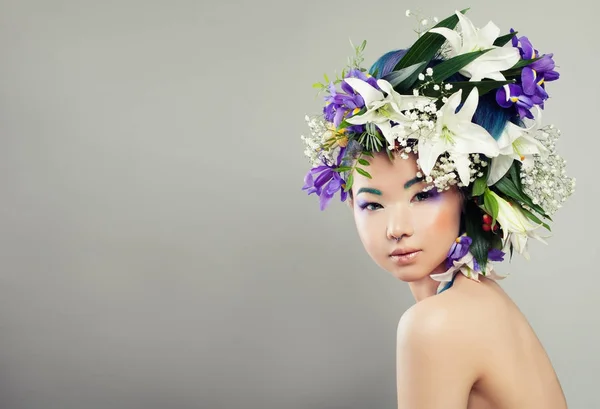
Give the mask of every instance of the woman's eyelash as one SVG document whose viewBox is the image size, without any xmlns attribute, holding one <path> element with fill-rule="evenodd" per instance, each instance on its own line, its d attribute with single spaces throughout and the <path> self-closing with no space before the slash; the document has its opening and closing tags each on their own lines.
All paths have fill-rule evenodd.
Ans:
<svg viewBox="0 0 600 409">
<path fill-rule="evenodd" d="M 439 195 L 439 192 L 435 189 L 430 189 L 432 190 L 417 193 L 414 197 L 418 201 L 422 201 L 430 199 L 435 197 Z M 366 209 L 369 210 L 376 210 L 376 206 L 382 207 L 379 203 L 373 202 L 365 202 L 363 203 L 359 203 L 359 208 L 362 210 Z"/>
<path fill-rule="evenodd" d="M 363 203 L 360 203 L 359 206 L 361 210 L 367 209 L 368 210 L 375 210 L 371 208 L 367 208 L 371 206 L 371 205 L 376 206 L 381 206 L 377 203 L 373 202 L 367 202 Z"/>
</svg>

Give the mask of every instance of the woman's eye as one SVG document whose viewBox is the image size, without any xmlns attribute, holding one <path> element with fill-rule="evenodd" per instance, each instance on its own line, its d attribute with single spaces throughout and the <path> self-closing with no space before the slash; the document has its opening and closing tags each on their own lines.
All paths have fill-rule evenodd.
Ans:
<svg viewBox="0 0 600 409">
<path fill-rule="evenodd" d="M 381 207 L 378 203 L 370 202 L 362 204 L 361 203 L 360 207 L 363 211 L 365 209 L 371 211 L 375 210 L 380 207 Z"/>
<path fill-rule="evenodd" d="M 423 201 L 438 195 L 439 193 L 434 189 L 432 189 L 432 190 L 424 192 L 420 192 L 415 195 L 414 197 L 416 201 Z"/>
</svg>

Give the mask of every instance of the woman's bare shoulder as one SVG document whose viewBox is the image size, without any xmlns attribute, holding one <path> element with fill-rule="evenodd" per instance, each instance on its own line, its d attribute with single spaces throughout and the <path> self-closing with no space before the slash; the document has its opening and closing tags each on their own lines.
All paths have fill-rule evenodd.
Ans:
<svg viewBox="0 0 600 409">
<path fill-rule="evenodd" d="M 435 296 L 416 303 L 403 314 L 398 324 L 397 343 L 397 366 L 398 400 L 400 407 L 466 407 L 470 390 L 481 374 L 476 356 L 472 352 L 472 347 L 478 343 L 477 332 L 464 327 L 468 320 L 458 316 L 469 312 L 461 306 L 447 305 Z M 436 385 L 435 389 L 430 387 Z M 475 338 L 471 337 L 475 333 Z"/>
<path fill-rule="evenodd" d="M 471 340 L 473 336 L 485 337 L 481 330 L 492 326 L 490 319 L 490 311 L 501 309 L 504 301 L 498 297 L 484 296 L 478 297 L 449 291 L 444 293 L 424 299 L 410 307 L 401 317 L 398 326 L 398 331 L 413 331 L 424 334 L 429 333 L 439 335 L 445 335 L 461 339 L 468 336 Z"/>
<path fill-rule="evenodd" d="M 504 320 L 503 316 L 509 316 L 498 311 L 504 308 L 501 297 L 486 296 L 485 293 L 478 295 L 465 294 L 460 291 L 448 291 L 441 294 L 427 298 L 417 303 L 404 312 L 398 323 L 397 334 L 398 348 L 409 350 L 440 348 L 445 351 L 452 350 L 454 357 L 472 368 L 477 376 L 481 375 L 487 360 L 486 349 L 477 346 L 490 345 L 497 341 L 499 328 L 504 327 L 498 322 Z"/>
</svg>

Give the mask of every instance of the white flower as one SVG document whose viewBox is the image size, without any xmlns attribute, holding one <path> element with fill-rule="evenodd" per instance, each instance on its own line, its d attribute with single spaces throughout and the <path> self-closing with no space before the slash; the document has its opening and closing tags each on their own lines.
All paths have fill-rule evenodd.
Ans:
<svg viewBox="0 0 600 409">
<path fill-rule="evenodd" d="M 534 124 L 527 128 L 520 127 L 510 122 L 507 123 L 498 141 L 500 152 L 499 156 L 492 159 L 487 185 L 490 186 L 494 184 L 502 178 L 510 168 L 514 160 L 519 160 L 522 164 L 522 169 L 526 171 L 530 169 L 534 166 L 534 155 L 540 155 L 543 159 L 550 153 L 545 146 L 533 136 L 530 132 L 539 128 L 540 122 L 540 116 L 538 116 Z"/>
<path fill-rule="evenodd" d="M 453 265 L 443 273 L 435 274 L 431 274 L 430 276 L 433 280 L 441 282 L 436 291 L 440 292 L 446 284 L 452 280 L 456 272 L 459 271 L 467 277 L 475 281 L 480 282 L 479 275 L 484 276 L 493 280 L 500 280 L 505 278 L 507 276 L 500 275 L 495 271 L 491 261 L 489 259 L 486 264 L 485 271 L 476 270 L 475 265 L 475 259 L 471 252 L 467 252 L 467 254 L 458 260 L 453 260 Z"/>
<path fill-rule="evenodd" d="M 378 87 L 388 95 L 384 97 L 383 93 L 375 88 L 365 81 L 357 78 L 346 78 L 345 81 L 362 96 L 367 110 L 365 113 L 345 119 L 348 123 L 356 125 L 370 123 L 374 123 L 380 130 L 390 145 L 393 144 L 399 133 L 396 128 L 399 126 L 410 126 L 414 120 L 405 115 L 403 111 L 411 109 L 417 104 L 429 104 L 433 98 L 419 96 L 401 95 L 395 91 L 390 83 L 381 79 L 377 81 Z M 392 127 L 390 121 L 398 122 L 400 125 Z"/>
<path fill-rule="evenodd" d="M 475 28 L 471 21 L 460 12 L 456 11 L 459 21 L 462 36 L 456 31 L 443 27 L 430 29 L 429 32 L 436 33 L 444 36 L 449 42 L 451 49 L 449 57 L 453 57 L 467 53 L 492 48 L 492 49 L 464 67 L 459 72 L 468 78 L 472 81 L 479 81 L 484 78 L 488 78 L 501 81 L 506 79 L 499 71 L 507 70 L 516 64 L 520 59 L 520 54 L 517 48 L 513 47 L 500 47 L 492 45 L 500 33 L 500 29 L 491 21 L 482 29 Z"/>
<path fill-rule="evenodd" d="M 455 112 L 461 101 L 462 89 L 451 95 L 447 102 L 438 112 L 438 117 L 435 130 L 428 135 L 419 139 L 418 146 L 419 155 L 418 162 L 425 175 L 429 175 L 440 155 L 445 152 L 449 152 L 456 165 L 458 175 L 462 183 L 467 186 L 470 180 L 470 161 L 467 154 L 474 153 L 480 153 L 492 158 L 499 154 L 498 144 L 490 134 L 482 127 L 471 121 L 477 107 L 479 98 L 478 89 L 474 87 L 459 112 Z"/>
<path fill-rule="evenodd" d="M 498 204 L 498 213 L 497 220 L 502 228 L 505 247 L 511 244 L 518 253 L 523 255 L 527 259 L 529 259 L 527 248 L 527 239 L 532 238 L 536 239 L 545 244 L 547 244 L 542 237 L 534 231 L 542 226 L 532 221 L 523 213 L 519 207 L 510 203 L 492 191 L 489 191 L 488 194 L 492 195 L 496 200 Z"/>
</svg>

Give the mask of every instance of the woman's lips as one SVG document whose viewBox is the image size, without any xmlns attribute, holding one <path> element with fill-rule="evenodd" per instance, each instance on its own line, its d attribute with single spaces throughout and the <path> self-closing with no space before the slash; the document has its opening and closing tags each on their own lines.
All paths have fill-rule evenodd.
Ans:
<svg viewBox="0 0 600 409">
<path fill-rule="evenodd" d="M 416 251 L 415 251 L 399 255 L 392 255 L 390 256 L 393 261 L 397 264 L 403 265 L 412 263 L 421 251 L 422 250 L 418 250 Z"/>
</svg>

